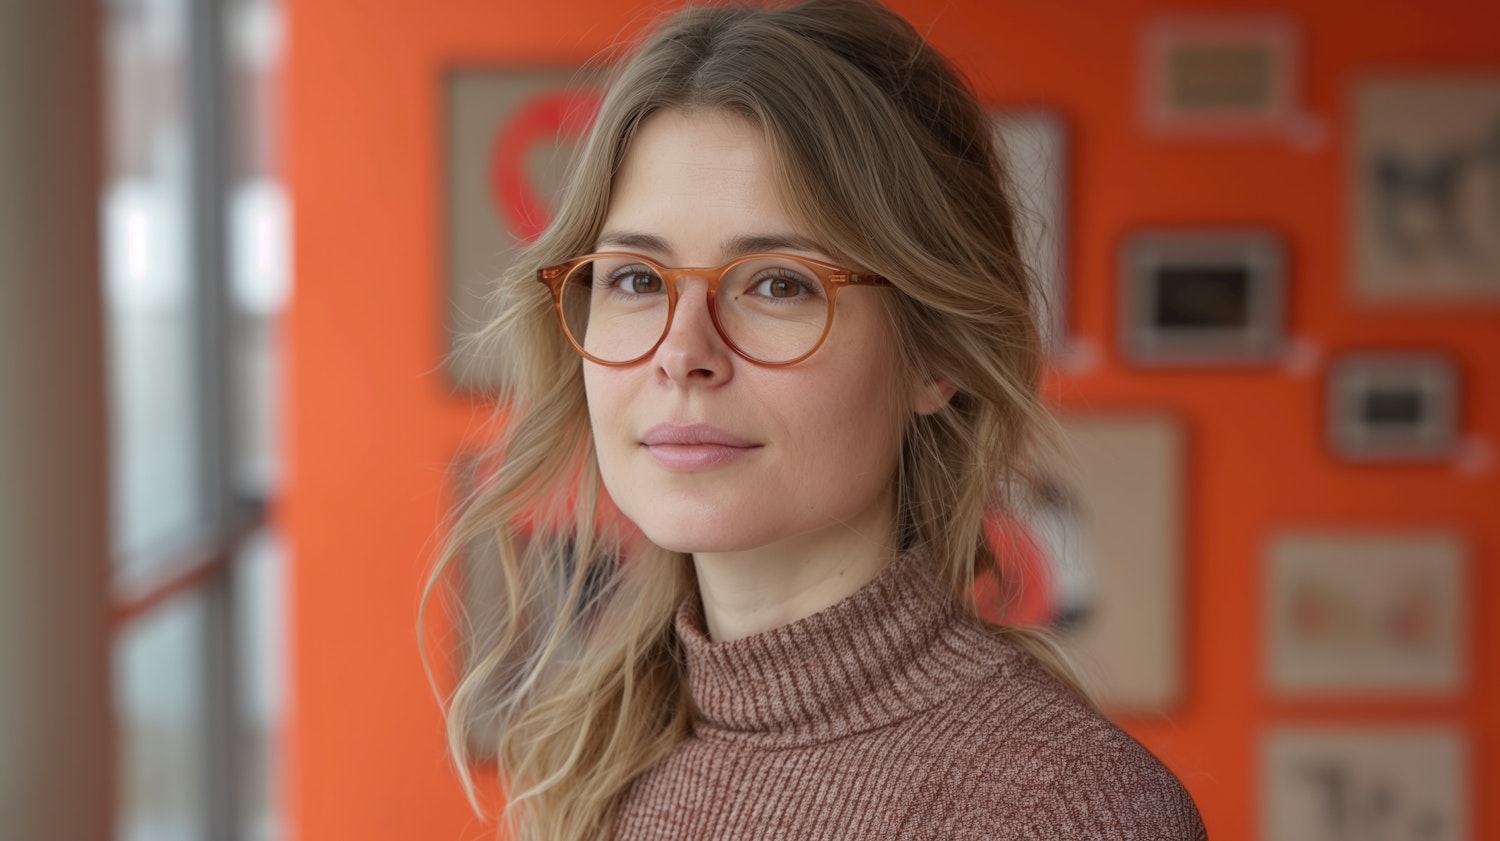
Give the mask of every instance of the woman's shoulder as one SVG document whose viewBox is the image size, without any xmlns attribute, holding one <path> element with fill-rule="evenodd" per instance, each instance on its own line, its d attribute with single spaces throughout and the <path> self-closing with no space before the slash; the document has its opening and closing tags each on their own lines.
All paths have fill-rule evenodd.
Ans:
<svg viewBox="0 0 1500 841">
<path fill-rule="evenodd" d="M 948 770 L 966 795 L 954 799 L 962 804 L 953 837 L 990 838 L 997 823 L 1019 829 L 1016 837 L 1032 839 L 1204 839 L 1206 835 L 1194 802 L 1175 775 L 1144 747 L 1081 698 L 1022 646 L 996 634 L 992 654 L 1000 665 L 994 676 L 952 712 L 975 738 L 952 756 L 957 766 Z"/>
</svg>

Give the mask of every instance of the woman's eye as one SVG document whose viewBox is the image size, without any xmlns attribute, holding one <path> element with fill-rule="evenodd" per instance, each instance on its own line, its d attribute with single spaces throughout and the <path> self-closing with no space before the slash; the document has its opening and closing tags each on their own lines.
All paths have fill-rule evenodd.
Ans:
<svg viewBox="0 0 1500 841">
<path fill-rule="evenodd" d="M 641 295 L 661 292 L 663 288 L 663 280 L 659 275 L 645 268 L 632 267 L 619 270 L 612 274 L 612 279 L 615 286 L 627 293 Z"/>
<path fill-rule="evenodd" d="M 813 291 L 807 282 L 795 277 L 773 276 L 760 280 L 752 290 L 753 294 L 764 297 L 785 299 L 798 297 Z"/>
</svg>

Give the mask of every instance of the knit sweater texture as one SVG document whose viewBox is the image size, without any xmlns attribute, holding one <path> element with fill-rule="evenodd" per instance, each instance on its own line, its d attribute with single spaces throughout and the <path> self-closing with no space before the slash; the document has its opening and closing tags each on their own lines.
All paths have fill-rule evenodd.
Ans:
<svg viewBox="0 0 1500 841">
<path fill-rule="evenodd" d="M 1031 656 L 965 615 L 917 559 L 908 555 L 847 599 L 803 620 L 734 642 L 709 641 L 698 598 L 683 603 L 674 623 L 684 649 L 695 714 L 691 736 L 631 786 L 618 813 L 614 836 L 621 841 L 672 839 L 683 841 L 877 839 L 1135 839 L 1202 841 L 1207 835 L 1191 798 L 1171 772 L 1137 742 L 1078 699 Z"/>
</svg>

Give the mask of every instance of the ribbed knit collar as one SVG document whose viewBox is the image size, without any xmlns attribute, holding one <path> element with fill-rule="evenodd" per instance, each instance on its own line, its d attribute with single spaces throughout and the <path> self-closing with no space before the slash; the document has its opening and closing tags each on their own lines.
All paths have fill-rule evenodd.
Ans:
<svg viewBox="0 0 1500 841">
<path fill-rule="evenodd" d="M 690 691 L 698 713 L 695 730 L 700 736 L 762 742 L 769 746 L 791 746 L 825 741 L 889 725 L 936 705 L 962 689 L 992 676 L 1001 665 L 993 660 L 994 638 L 965 618 L 919 557 L 900 557 L 871 582 L 841 602 L 797 622 L 731 642 L 713 643 L 708 638 L 701 601 L 695 596 L 683 602 L 674 623 L 685 650 Z"/>
</svg>

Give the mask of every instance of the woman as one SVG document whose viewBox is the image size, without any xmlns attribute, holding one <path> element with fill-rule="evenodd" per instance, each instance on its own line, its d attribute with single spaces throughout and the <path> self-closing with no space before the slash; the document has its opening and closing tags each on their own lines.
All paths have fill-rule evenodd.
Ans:
<svg viewBox="0 0 1500 841">
<path fill-rule="evenodd" d="M 921 838 L 1203 838 L 1191 798 L 1149 753 L 1094 712 L 1072 687 L 1066 667 L 1039 636 L 984 625 L 971 598 L 975 576 L 994 568 L 982 523 L 1018 483 L 1048 421 L 1036 395 L 1041 362 L 1033 292 L 1018 253 L 1014 211 L 984 115 L 961 78 L 894 13 L 858 0 L 817 0 L 777 11 L 735 7 L 684 10 L 665 23 L 616 72 L 553 222 L 502 282 L 503 315 L 487 331 L 508 367 L 510 417 L 492 476 L 472 497 L 454 528 L 448 554 L 492 540 L 508 598 L 449 707 L 451 746 L 463 769 L 476 753 L 493 753 L 509 782 L 507 811 L 521 837 L 538 839 Z"/>
</svg>

